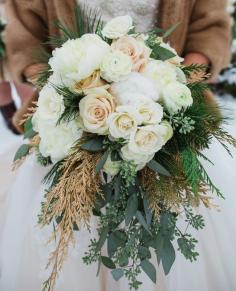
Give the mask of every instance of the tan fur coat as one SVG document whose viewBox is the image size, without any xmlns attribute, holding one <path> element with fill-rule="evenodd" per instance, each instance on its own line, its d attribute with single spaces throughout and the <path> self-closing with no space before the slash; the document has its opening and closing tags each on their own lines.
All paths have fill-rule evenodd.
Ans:
<svg viewBox="0 0 236 291">
<path fill-rule="evenodd" d="M 231 24 L 230 19 L 226 12 L 227 0 L 161 0 L 158 18 L 160 27 L 166 29 L 171 25 L 179 22 L 180 24 L 178 28 L 171 37 L 171 43 L 177 50 L 179 54 L 183 56 L 189 52 L 200 52 L 207 56 L 211 61 L 213 75 L 217 75 L 221 69 L 228 64 L 230 56 L 230 30 Z M 22 80 L 24 69 L 33 62 L 32 55 L 32 50 L 37 49 L 49 36 L 58 32 L 55 26 L 55 21 L 62 21 L 72 26 L 73 18 L 73 12 L 75 5 L 75 0 L 7 0 L 7 8 L 9 19 L 7 30 L 7 39 L 6 39 L 11 71 L 15 80 Z"/>
</svg>

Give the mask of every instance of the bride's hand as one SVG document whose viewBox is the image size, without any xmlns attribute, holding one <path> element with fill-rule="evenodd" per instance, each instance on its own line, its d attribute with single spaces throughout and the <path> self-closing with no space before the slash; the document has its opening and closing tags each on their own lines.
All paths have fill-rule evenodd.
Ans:
<svg viewBox="0 0 236 291">
<path fill-rule="evenodd" d="M 194 53 L 190 53 L 185 56 L 184 64 L 186 65 L 197 64 L 208 65 L 210 64 L 210 60 L 204 55 L 200 53 L 196 53 L 192 52 Z"/>
</svg>

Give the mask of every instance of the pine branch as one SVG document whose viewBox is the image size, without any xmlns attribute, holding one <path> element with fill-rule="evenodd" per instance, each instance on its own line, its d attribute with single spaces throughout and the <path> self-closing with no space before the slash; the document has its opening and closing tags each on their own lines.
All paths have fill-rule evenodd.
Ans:
<svg viewBox="0 0 236 291">
<path fill-rule="evenodd" d="M 228 153 L 231 157 L 233 157 L 231 152 L 228 146 L 229 145 L 234 146 L 232 147 L 236 148 L 236 139 L 229 134 L 228 132 L 221 128 L 219 128 L 213 132 L 213 135 L 224 148 Z"/>
<path fill-rule="evenodd" d="M 181 68 L 185 74 L 188 79 L 191 75 L 193 73 L 206 72 L 208 68 L 208 67 L 209 66 L 196 64 L 192 64 L 188 66 L 184 66 Z"/>
<path fill-rule="evenodd" d="M 58 94 L 63 96 L 64 97 L 64 101 L 65 109 L 63 113 L 59 119 L 58 122 L 59 125 L 62 122 L 68 122 L 75 119 L 78 116 L 79 112 L 79 103 L 82 98 L 85 97 L 84 93 L 75 93 L 71 91 L 70 90 L 68 87 L 62 86 L 57 86 L 53 84 L 51 85 L 54 87 Z"/>
<path fill-rule="evenodd" d="M 49 190 L 58 183 L 58 182 L 60 178 L 63 173 L 61 167 L 63 163 L 63 161 L 59 161 L 61 162 L 57 162 L 47 174 L 44 178 L 43 181 L 43 183 L 49 185 Z"/>
<path fill-rule="evenodd" d="M 223 198 L 224 200 L 224 196 L 223 194 L 214 184 L 206 171 L 200 162 L 198 160 L 199 165 L 199 169 L 201 172 L 202 176 L 202 180 L 209 186 L 211 191 L 213 192 L 211 193 L 216 193 L 218 197 Z"/>
</svg>

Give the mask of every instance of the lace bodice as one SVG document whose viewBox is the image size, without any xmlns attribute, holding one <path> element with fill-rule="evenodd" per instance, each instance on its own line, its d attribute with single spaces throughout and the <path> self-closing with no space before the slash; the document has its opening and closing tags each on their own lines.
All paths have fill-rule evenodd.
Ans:
<svg viewBox="0 0 236 291">
<path fill-rule="evenodd" d="M 133 19 L 137 29 L 139 31 L 145 32 L 151 29 L 156 25 L 157 21 L 157 17 L 159 2 L 159 0 L 88 0 L 76 0 L 81 5 L 88 5 L 93 8 L 98 9 L 100 12 L 104 21 L 107 21 L 112 18 L 118 16 L 125 15 L 129 14 Z"/>
</svg>

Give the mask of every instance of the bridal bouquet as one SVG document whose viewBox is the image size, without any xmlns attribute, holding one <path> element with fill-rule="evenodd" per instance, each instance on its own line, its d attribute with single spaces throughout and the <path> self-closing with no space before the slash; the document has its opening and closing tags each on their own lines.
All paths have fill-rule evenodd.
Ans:
<svg viewBox="0 0 236 291">
<path fill-rule="evenodd" d="M 122 16 L 113 19 L 105 25 L 94 17 L 84 17 L 82 10 L 77 9 L 77 22 L 75 32 L 60 24 L 63 33 L 63 38 L 51 38 L 56 47 L 49 59 L 48 68 L 41 76 L 39 82 L 42 87 L 36 109 L 32 109 L 32 114 L 28 116 L 25 125 L 25 137 L 29 139 L 29 143 L 22 145 L 16 154 L 15 161 L 20 161 L 34 150 L 37 155 L 38 161 L 42 166 L 53 165 L 45 179 L 47 188 L 38 222 L 43 226 L 54 223 L 55 227 L 51 240 L 56 239 L 57 245 L 49 260 L 52 270 L 51 275 L 44 285 L 44 290 L 53 290 L 57 276 L 67 255 L 69 245 L 75 243 L 74 233 L 85 226 L 89 229 L 92 216 L 96 217 L 98 238 L 92 239 L 83 259 L 87 265 L 98 261 L 98 272 L 102 264 L 110 269 L 115 281 L 124 276 L 129 280 L 130 288 L 138 289 L 141 283 L 138 279 L 142 270 L 156 283 L 156 270 L 151 260 L 155 253 L 158 264 L 162 264 L 165 274 L 168 274 L 175 260 L 175 250 L 173 243 L 177 241 L 178 249 L 191 262 L 199 256 L 195 249 L 196 241 L 187 230 L 190 226 L 196 229 L 201 229 L 205 226 L 202 216 L 195 213 L 195 209 L 201 204 L 211 208 L 211 198 L 208 191 L 215 192 L 218 196 L 222 196 L 220 190 L 215 187 L 199 159 L 209 159 L 201 153 L 203 149 L 209 148 L 212 139 L 216 138 L 228 151 L 227 143 L 236 146 L 236 141 L 220 127 L 224 119 L 214 105 L 206 101 L 204 93 L 208 86 L 203 82 L 207 77 L 204 67 L 198 65 L 186 66 L 182 65 L 183 60 L 169 44 L 164 41 L 174 28 L 164 32 L 159 28 L 145 33 L 136 32 L 131 16 Z M 176 225 L 180 215 L 184 218 L 188 227 L 183 231 Z"/>
</svg>

